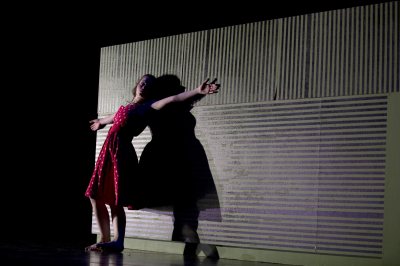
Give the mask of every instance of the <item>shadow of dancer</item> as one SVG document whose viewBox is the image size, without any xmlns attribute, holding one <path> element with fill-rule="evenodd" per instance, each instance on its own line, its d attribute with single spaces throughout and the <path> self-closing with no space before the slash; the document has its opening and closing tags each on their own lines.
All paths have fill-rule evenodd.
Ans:
<svg viewBox="0 0 400 266">
<path fill-rule="evenodd" d="M 200 96 L 191 102 L 175 103 L 153 114 L 149 121 L 149 127 L 153 138 L 145 147 L 140 158 L 139 165 L 142 177 L 147 184 L 141 187 L 149 188 L 151 191 L 142 191 L 146 200 L 146 207 L 151 208 L 163 206 L 171 206 L 174 217 L 174 227 L 172 235 L 172 241 L 186 242 L 184 256 L 192 256 L 199 252 L 200 240 L 197 232 L 200 216 L 206 220 L 221 221 L 221 216 L 218 195 L 204 148 L 195 135 L 196 120 L 191 111 L 194 102 L 203 98 Z M 185 87 L 181 86 L 180 79 L 174 75 L 164 75 L 157 78 L 156 82 L 157 90 L 161 99 L 184 91 Z M 217 249 L 207 248 L 214 251 L 210 256 L 217 257 Z"/>
</svg>

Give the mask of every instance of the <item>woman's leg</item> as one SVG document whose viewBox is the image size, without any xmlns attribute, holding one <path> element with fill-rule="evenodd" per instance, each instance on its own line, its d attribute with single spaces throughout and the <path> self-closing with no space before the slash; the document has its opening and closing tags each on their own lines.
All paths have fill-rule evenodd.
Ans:
<svg viewBox="0 0 400 266">
<path fill-rule="evenodd" d="M 100 243 L 102 242 L 106 242 L 110 241 L 111 238 L 110 233 L 110 219 L 108 211 L 104 202 L 97 200 L 91 198 L 90 200 L 92 205 L 93 210 L 98 224 L 100 232 Z"/>
<path fill-rule="evenodd" d="M 124 243 L 126 224 L 126 217 L 124 208 L 121 206 L 110 206 L 111 208 L 111 212 L 113 227 L 114 229 L 113 240 L 105 243 L 99 243 L 97 246 L 101 248 L 105 251 L 112 252 L 121 252 L 124 248 Z"/>
<path fill-rule="evenodd" d="M 100 233 L 100 241 L 97 243 L 90 246 L 85 249 L 88 251 L 100 251 L 102 250 L 98 250 L 98 244 L 100 243 L 109 242 L 111 238 L 110 233 L 110 219 L 106 205 L 104 202 L 91 198 L 90 199 L 92 206 L 93 211 L 96 218 L 97 223 L 99 227 Z"/>
</svg>

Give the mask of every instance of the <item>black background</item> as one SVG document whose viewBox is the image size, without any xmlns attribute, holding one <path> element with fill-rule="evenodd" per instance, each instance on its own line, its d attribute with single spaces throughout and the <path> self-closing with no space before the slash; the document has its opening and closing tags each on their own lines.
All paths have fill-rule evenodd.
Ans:
<svg viewBox="0 0 400 266">
<path fill-rule="evenodd" d="M 51 239 L 80 242 L 91 241 L 91 207 L 84 193 L 94 165 L 95 135 L 89 129 L 89 120 L 96 117 L 97 105 L 100 52 L 101 47 L 220 27 L 369 4 L 383 1 L 337 1 L 314 3 L 310 1 L 267 1 L 256 4 L 246 1 L 236 4 L 220 5 L 197 2 L 176 5 L 147 2 L 130 6 L 58 6 L 19 6 L 3 12 L 9 14 L 3 23 L 2 49 L 3 53 L 2 118 L 3 143 L 1 195 L 2 205 L 1 220 L 5 237 L 18 238 Z"/>
</svg>

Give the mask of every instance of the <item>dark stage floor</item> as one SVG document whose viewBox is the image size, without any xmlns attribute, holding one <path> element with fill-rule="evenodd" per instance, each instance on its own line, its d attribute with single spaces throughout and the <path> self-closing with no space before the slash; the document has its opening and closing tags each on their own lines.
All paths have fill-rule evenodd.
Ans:
<svg viewBox="0 0 400 266">
<path fill-rule="evenodd" d="M 0 265 L 4 266 L 25 265 L 53 265 L 57 266 L 70 265 L 74 265 L 78 266 L 83 265 L 122 265 L 130 265 L 145 266 L 149 265 L 160 266 L 176 266 L 180 265 L 191 266 L 199 265 L 206 266 L 212 266 L 216 265 L 221 266 L 286 266 L 281 264 L 277 264 L 224 259 L 214 260 L 201 257 L 186 259 L 181 255 L 151 252 L 126 249 L 121 253 L 117 254 L 103 254 L 95 252 L 86 253 L 83 248 L 78 245 L 66 244 L 61 244 L 54 242 L 15 241 L 8 241 L 0 241 Z"/>
</svg>

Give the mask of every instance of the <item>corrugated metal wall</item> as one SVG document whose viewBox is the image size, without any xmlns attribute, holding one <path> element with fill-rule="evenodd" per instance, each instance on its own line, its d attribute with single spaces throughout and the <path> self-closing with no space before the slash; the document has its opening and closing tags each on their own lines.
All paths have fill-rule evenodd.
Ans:
<svg viewBox="0 0 400 266">
<path fill-rule="evenodd" d="M 203 99 L 193 111 L 197 119 L 197 134 L 206 149 L 219 194 L 223 222 L 200 221 L 199 233 L 202 241 L 221 245 L 374 257 L 381 257 L 384 197 L 387 93 L 399 92 L 399 12 L 398 1 L 380 4 L 252 23 L 103 48 L 101 56 L 99 99 L 99 117 L 113 112 L 122 104 L 131 99 L 131 88 L 144 73 L 160 74 L 169 73 L 177 74 L 188 88 L 196 87 L 205 77 L 218 77 L 222 86 L 221 93 Z M 127 236 L 169 240 L 172 229 L 171 217 L 167 214 L 143 211 L 128 211 Z M 139 156 L 150 135 L 148 130 L 133 141 Z M 107 133 L 107 128 L 98 132 L 97 146 L 99 150 Z M 99 232 L 95 220 L 93 220 L 93 232 Z"/>
<path fill-rule="evenodd" d="M 285 250 L 308 251 L 320 253 L 351 254 L 374 256 L 381 254 L 382 244 L 386 125 L 386 97 L 359 97 L 285 101 L 201 107 L 196 110 L 199 134 L 206 141 L 208 153 L 214 160 L 214 172 L 219 181 L 222 201 L 223 223 L 204 222 L 201 236 L 205 241 L 219 244 Z"/>
</svg>

